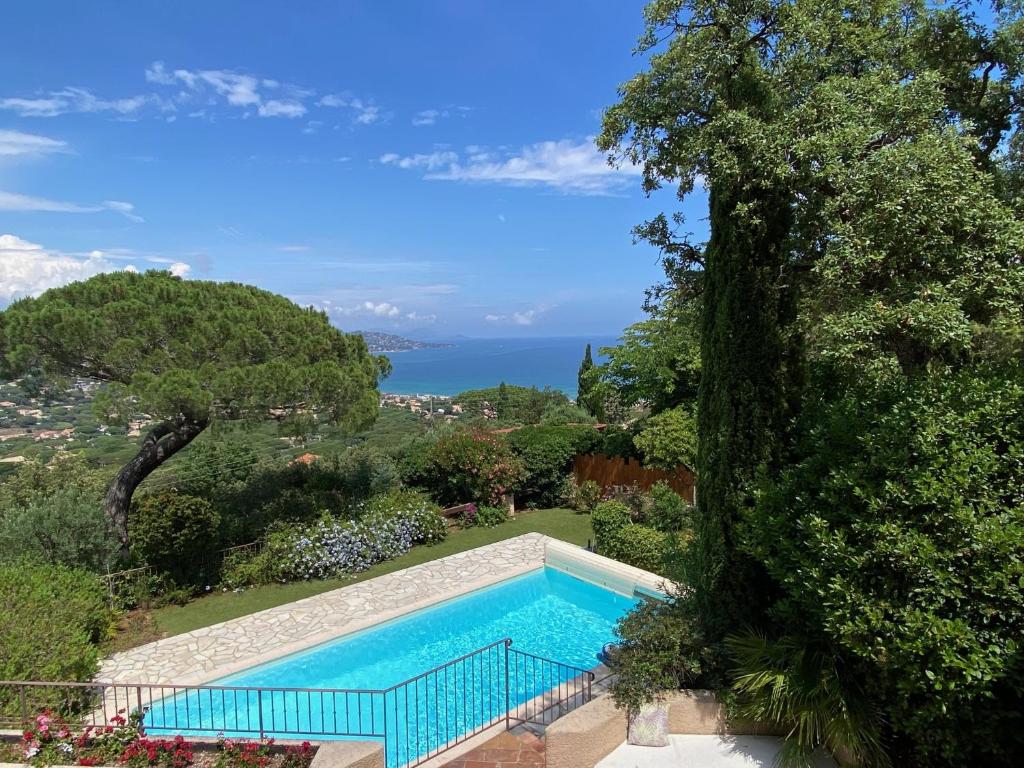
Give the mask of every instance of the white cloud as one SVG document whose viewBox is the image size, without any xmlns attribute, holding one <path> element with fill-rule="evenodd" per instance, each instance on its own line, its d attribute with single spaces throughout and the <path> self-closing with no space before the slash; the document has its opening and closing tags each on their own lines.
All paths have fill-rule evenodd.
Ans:
<svg viewBox="0 0 1024 768">
<path fill-rule="evenodd" d="M 103 207 L 110 210 L 120 213 L 133 222 L 140 223 L 145 222 L 144 218 L 134 212 L 134 205 L 128 202 L 108 200 L 103 202 Z"/>
<path fill-rule="evenodd" d="M 344 94 L 327 94 L 317 102 L 318 106 L 330 108 L 347 108 L 353 112 L 352 122 L 356 124 L 369 125 L 385 119 L 385 115 L 381 112 L 380 108 L 370 101 Z"/>
<path fill-rule="evenodd" d="M 493 153 L 475 145 L 463 160 L 454 151 L 404 157 L 391 153 L 381 156 L 380 162 L 407 169 L 425 169 L 427 179 L 526 186 L 548 187 L 567 194 L 601 195 L 610 194 L 628 185 L 642 171 L 634 166 L 611 167 L 594 145 L 592 137 L 581 141 L 567 140 L 540 142 L 524 147 L 517 153 Z"/>
<path fill-rule="evenodd" d="M 437 318 L 437 314 L 420 314 L 414 311 L 406 314 L 405 316 L 409 321 L 424 323 L 431 323 L 435 322 Z"/>
<path fill-rule="evenodd" d="M 105 99 L 95 95 L 87 89 L 75 87 L 67 87 L 60 90 L 49 92 L 43 96 L 31 98 L 0 98 L 0 109 L 12 111 L 22 117 L 53 117 L 70 113 L 89 113 L 112 112 L 119 115 L 129 115 L 138 111 L 151 99 L 143 95 L 114 99 Z"/>
<path fill-rule="evenodd" d="M 433 109 L 427 109 L 419 112 L 415 114 L 411 121 L 412 125 L 417 127 L 434 125 L 440 117 L 448 117 L 448 111 Z"/>
<path fill-rule="evenodd" d="M 403 157 L 395 153 L 387 153 L 379 156 L 379 162 L 386 165 L 393 165 L 405 169 L 412 169 L 419 168 L 434 171 L 457 163 L 458 155 L 451 151 L 437 151 L 427 154 L 419 154 Z"/>
<path fill-rule="evenodd" d="M 302 244 L 286 244 L 278 247 L 278 250 L 282 252 L 306 252 L 311 250 L 310 246 Z"/>
<path fill-rule="evenodd" d="M 264 117 L 282 117 L 295 118 L 303 116 L 307 110 L 305 106 L 297 101 L 269 100 L 259 106 L 258 113 Z"/>
<path fill-rule="evenodd" d="M 91 277 L 104 272 L 117 271 L 122 268 L 100 251 L 93 251 L 86 255 L 67 254 L 46 249 L 41 245 L 29 242 L 11 234 L 2 234 L 0 238 L 0 303 L 5 304 L 17 298 L 38 295 L 48 289 Z M 124 269 L 138 271 L 132 264 Z"/>
<path fill-rule="evenodd" d="M 343 315 L 369 314 L 381 318 L 396 318 L 401 314 L 401 310 L 393 304 L 387 301 L 377 302 L 366 300 L 354 306 L 335 309 Z M 331 301 L 323 301 L 326 308 L 330 309 Z"/>
<path fill-rule="evenodd" d="M 71 202 L 54 200 L 0 190 L 0 210 L 30 212 L 92 213 L 106 211 L 113 211 L 121 214 L 130 220 L 136 222 L 144 222 L 143 218 L 134 212 L 134 206 L 128 202 L 110 200 L 97 204 L 85 205 Z"/>
<path fill-rule="evenodd" d="M 515 311 L 505 314 L 501 314 L 489 313 L 484 316 L 484 321 L 492 323 L 510 324 L 521 326 L 530 326 L 553 306 L 542 306 L 522 311 Z"/>
<path fill-rule="evenodd" d="M 177 277 L 184 278 L 187 276 L 191 269 L 190 264 L 178 261 L 173 263 L 169 266 L 168 270 L 171 274 Z"/>
<path fill-rule="evenodd" d="M 157 61 L 145 70 L 146 81 L 156 85 L 180 87 L 173 99 L 184 103 L 206 99 L 223 98 L 228 105 L 245 109 L 255 108 L 257 114 L 263 117 L 276 117 L 295 118 L 303 116 L 307 111 L 304 101 L 312 92 L 294 86 L 283 85 L 275 79 L 261 78 L 247 73 L 221 69 L 180 69 L 169 70 L 164 63 Z M 205 117 L 207 112 L 202 109 L 189 112 L 190 116 Z M 267 91 L 274 92 L 274 98 L 268 98 Z"/>
<path fill-rule="evenodd" d="M 70 151 L 66 142 L 39 135 L 12 130 L 0 130 L 0 157 L 35 156 Z"/>
</svg>

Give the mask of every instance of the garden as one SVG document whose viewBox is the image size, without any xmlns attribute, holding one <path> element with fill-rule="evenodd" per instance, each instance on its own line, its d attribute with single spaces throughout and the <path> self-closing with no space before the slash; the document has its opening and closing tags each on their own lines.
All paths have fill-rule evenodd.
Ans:
<svg viewBox="0 0 1024 768">
<path fill-rule="evenodd" d="M 131 545 L 127 563 L 118 559 L 119 541 L 100 504 L 111 472 L 73 455 L 49 463 L 26 462 L 0 485 L 0 642 L 6 650 L 0 665 L 0 679 L 90 680 L 104 654 L 173 633 L 187 631 L 529 531 L 546 533 L 662 573 L 666 556 L 687 541 L 688 506 L 667 487 L 656 486 L 647 494 L 628 487 L 606 495 L 592 482 L 577 484 L 571 474 L 572 459 L 580 453 L 613 450 L 621 435 L 605 436 L 590 424 L 566 423 L 564 418 L 517 424 L 512 431 L 495 431 L 486 420 L 469 418 L 465 423 L 418 430 L 386 449 L 367 441 L 301 461 L 262 454 L 233 432 L 197 441 L 135 495 L 127 522 Z M 122 564 L 129 566 L 114 580 L 105 575 Z M 518 513 L 508 514 L 513 499 Z M 459 512 L 445 516 L 447 506 Z"/>
</svg>

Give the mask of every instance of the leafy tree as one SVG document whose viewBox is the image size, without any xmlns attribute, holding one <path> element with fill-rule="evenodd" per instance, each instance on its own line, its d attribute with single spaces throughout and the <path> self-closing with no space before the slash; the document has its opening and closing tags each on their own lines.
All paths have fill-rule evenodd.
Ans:
<svg viewBox="0 0 1024 768">
<path fill-rule="evenodd" d="M 218 563 L 213 562 L 214 555 L 221 545 L 220 534 L 220 516 L 207 500 L 171 491 L 165 491 L 154 494 L 144 495 L 136 501 L 131 527 L 134 542 L 144 561 L 161 572 L 169 574 L 178 586 L 197 585 L 200 578 L 213 576 Z"/>
<path fill-rule="evenodd" d="M 595 424 L 598 420 L 587 411 L 580 407 L 570 404 L 553 404 L 545 408 L 540 421 L 540 425 L 552 426 L 557 425 L 561 426 L 568 425 Z"/>
<path fill-rule="evenodd" d="M 16 302 L 0 314 L 0 347 L 4 372 L 9 376 L 31 373 L 52 384 L 74 376 L 104 384 L 96 399 L 107 420 L 124 423 L 136 417 L 152 421 L 137 454 L 122 467 L 108 487 L 104 505 L 127 554 L 129 509 L 133 491 L 153 470 L 190 443 L 212 423 L 224 420 L 262 421 L 272 417 L 287 425 L 310 429 L 318 418 L 356 428 L 371 422 L 377 410 L 377 382 L 388 370 L 387 360 L 370 356 L 362 339 L 331 328 L 325 313 L 299 307 L 282 297 L 241 284 L 183 280 L 162 272 L 134 273 L 124 272 L 102 275 Z"/>
<path fill-rule="evenodd" d="M 650 317 L 626 328 L 618 345 L 600 349 L 608 360 L 596 369 L 602 384 L 609 386 L 623 403 L 629 406 L 643 406 L 655 413 L 682 405 L 692 405 L 696 402 L 700 370 L 699 339 L 699 302 L 694 299 L 686 277 L 676 274 L 670 262 L 665 262 L 667 281 L 649 290 L 643 307 Z"/>
<path fill-rule="evenodd" d="M 103 510 L 101 495 L 70 486 L 48 495 L 37 495 L 25 504 L 4 510 L 0 517 L 0 560 L 25 557 L 33 560 L 103 573 L 107 572 L 116 560 L 118 543 L 110 528 L 110 522 Z"/>
<path fill-rule="evenodd" d="M 720 652 L 723 636 L 751 625 L 766 630 L 769 652 L 745 655 L 757 675 L 793 682 L 777 710 L 833 730 L 871 724 L 868 718 L 843 719 L 841 710 L 863 693 L 881 710 L 882 743 L 892 754 L 922 764 L 953 764 L 966 753 L 1003 765 L 1019 750 L 1020 653 L 1016 643 L 1020 552 L 1019 497 L 1006 490 L 1003 456 L 1015 454 L 1016 373 L 993 375 L 989 369 L 1021 357 L 1024 297 L 1017 124 L 1024 68 L 1021 5 L 995 2 L 990 18 L 970 3 L 765 0 L 655 0 L 646 10 L 648 69 L 623 86 L 621 102 L 607 112 L 600 146 L 643 166 L 646 190 L 673 183 L 683 198 L 699 184 L 707 191 L 712 235 L 706 244 L 679 237 L 680 215 L 659 215 L 636 232 L 662 250 L 667 266 L 699 303 L 700 352 L 697 538 L 684 563 L 693 589 L 675 602 L 673 610 L 694 620 L 686 629 Z M 1012 424 L 1000 429 L 973 390 Z M 711 668 L 701 665 L 706 682 L 721 679 L 723 657 Z M 868 746 L 860 753 L 877 764 L 885 759 Z M 794 635 L 807 654 L 789 654 Z M 745 689 L 755 700 L 771 686 Z"/>
<path fill-rule="evenodd" d="M 634 443 L 643 456 L 644 464 L 667 471 L 673 471 L 680 465 L 694 467 L 697 451 L 697 437 L 696 422 L 688 406 L 679 406 L 661 412 L 651 417 L 644 422 L 641 429 L 634 438 Z"/>
<path fill-rule="evenodd" d="M 501 381 L 500 386 L 462 392 L 453 398 L 453 404 L 461 405 L 468 416 L 496 419 L 504 423 L 535 424 L 539 423 L 548 408 L 557 405 L 566 405 L 570 403 L 569 398 L 561 391 L 549 388 L 542 389 L 507 384 Z"/>
<path fill-rule="evenodd" d="M 563 426 L 546 425 L 526 427 L 513 431 L 506 436 L 506 441 L 524 469 L 523 477 L 516 487 L 516 496 L 519 503 L 548 507 L 558 503 L 565 479 L 570 473 L 574 457 L 579 454 L 591 452 L 599 442 L 601 436 L 593 427 L 582 425 L 569 425 Z"/>
<path fill-rule="evenodd" d="M 1018 105 L 1022 59 L 1016 4 L 999 5 L 995 24 L 980 23 L 971 7 L 890 0 L 868 4 L 830 0 L 655 0 L 646 9 L 647 28 L 639 50 L 649 54 L 649 68 L 622 86 L 620 102 L 607 111 L 599 144 L 622 160 L 642 164 L 645 190 L 672 183 L 685 198 L 700 181 L 709 196 L 711 235 L 703 245 L 676 236 L 682 217 L 662 215 L 637 228 L 638 235 L 661 248 L 672 269 L 699 288 L 701 374 L 697 409 L 699 496 L 696 545 L 706 565 L 693 592 L 710 637 L 721 639 L 734 625 L 758 620 L 768 582 L 739 545 L 739 529 L 752 506 L 758 478 L 777 475 L 787 447 L 787 428 L 803 395 L 805 356 L 823 350 L 810 332 L 836 321 L 874 356 L 892 353 L 906 372 L 964 354 L 964 327 L 981 324 L 991 333 L 1014 322 L 1013 300 L 1020 306 L 1016 227 L 999 208 L 986 215 L 997 189 L 977 173 L 990 173 Z M 848 256 L 855 255 L 849 311 L 826 296 L 829 269 L 846 269 Z M 960 285 L 951 285 L 953 254 L 973 237 L 970 264 Z M 958 181 L 941 184 L 944 174 L 969 184 L 947 207 L 930 207 Z M 858 206 L 847 207 L 880 173 L 888 182 Z M 947 217 L 934 239 L 916 226 Z M 921 235 L 926 243 L 903 260 L 899 250 Z M 909 196 L 911 215 L 903 217 L 900 207 Z"/>
</svg>

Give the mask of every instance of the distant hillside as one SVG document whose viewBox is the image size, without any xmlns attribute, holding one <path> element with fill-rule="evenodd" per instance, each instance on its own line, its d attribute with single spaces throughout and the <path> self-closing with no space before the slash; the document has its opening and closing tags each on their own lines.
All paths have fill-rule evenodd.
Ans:
<svg viewBox="0 0 1024 768">
<path fill-rule="evenodd" d="M 362 335 L 365 340 L 370 351 L 376 353 L 406 351 L 416 349 L 443 348 L 453 346 L 449 344 L 417 341 L 393 334 L 375 331 L 355 331 L 352 333 Z"/>
</svg>

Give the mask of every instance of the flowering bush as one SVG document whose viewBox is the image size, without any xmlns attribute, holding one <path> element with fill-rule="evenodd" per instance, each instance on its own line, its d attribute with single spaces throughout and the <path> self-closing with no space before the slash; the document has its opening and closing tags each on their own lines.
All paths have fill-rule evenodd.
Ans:
<svg viewBox="0 0 1024 768">
<path fill-rule="evenodd" d="M 227 739 L 220 741 L 220 749 L 213 768 L 267 768 L 271 761 L 271 750 L 274 740 L 270 739 L 258 741 L 250 741 Z"/>
<path fill-rule="evenodd" d="M 164 768 L 186 768 L 194 762 L 194 756 L 191 747 L 182 736 L 178 735 L 170 739 L 152 739 L 141 737 L 130 743 L 118 759 L 118 763 L 133 768 L 143 768 L 147 766 L 160 766 Z"/>
<path fill-rule="evenodd" d="M 122 709 L 103 727 L 87 727 L 82 733 L 74 734 L 63 719 L 47 709 L 35 717 L 23 733 L 22 741 L 17 745 L 0 742 L 0 762 L 22 762 L 34 766 L 68 765 L 89 766 L 124 766 L 128 768 L 187 768 L 197 762 L 193 746 L 180 735 L 168 738 L 149 738 L 144 735 L 141 713 L 126 714 Z M 308 768 L 317 750 L 308 742 L 288 746 L 283 750 L 273 750 L 274 739 L 256 741 L 226 739 L 221 741 L 216 755 L 201 764 L 215 768 Z"/>
<path fill-rule="evenodd" d="M 493 505 L 499 504 L 505 495 L 513 491 L 524 475 L 523 463 L 500 437 L 481 431 L 464 431 L 441 437 L 427 452 L 425 472 L 420 480 L 441 503 L 452 504 L 471 502 Z"/>
<path fill-rule="evenodd" d="M 415 544 L 434 543 L 444 540 L 447 530 L 440 509 L 421 494 L 409 491 L 392 491 L 356 505 L 352 510 L 355 520 L 340 520 L 327 514 L 315 523 L 283 526 L 269 535 L 261 553 L 244 564 L 235 564 L 222 575 L 222 583 L 233 588 L 271 580 L 288 581 L 299 579 L 325 578 L 363 571 L 376 564 L 396 557 L 410 550 Z"/>
</svg>

